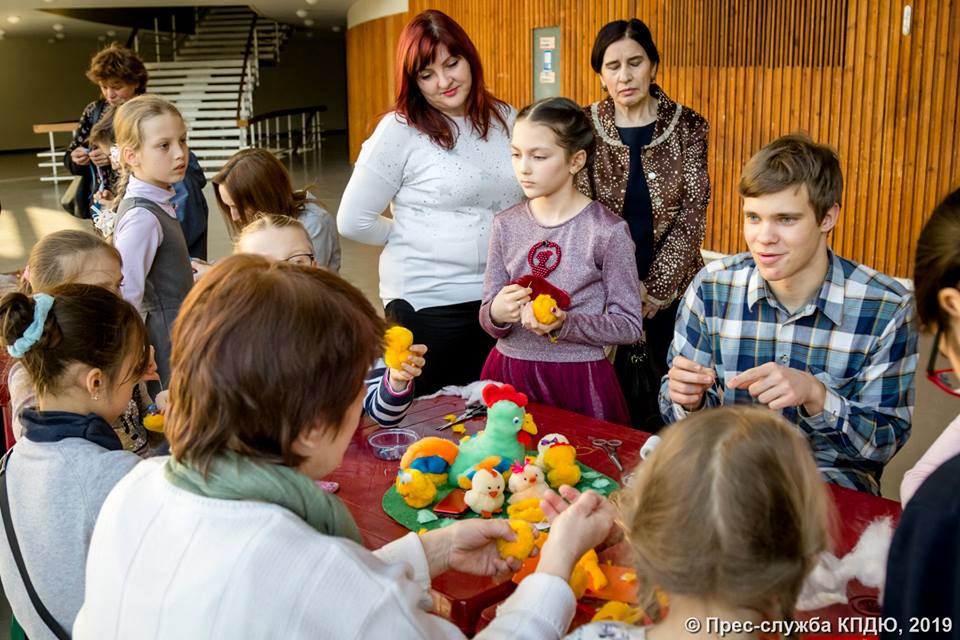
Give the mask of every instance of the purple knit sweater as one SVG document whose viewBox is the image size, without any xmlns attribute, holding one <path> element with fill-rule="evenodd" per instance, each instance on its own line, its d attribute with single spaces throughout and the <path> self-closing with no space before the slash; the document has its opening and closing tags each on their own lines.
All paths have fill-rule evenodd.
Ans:
<svg viewBox="0 0 960 640">
<path fill-rule="evenodd" d="M 496 348 L 504 355 L 516 359 L 550 362 L 589 362 L 604 358 L 603 346 L 635 343 L 642 335 L 642 321 L 640 288 L 632 241 L 627 223 L 598 202 L 592 202 L 573 218 L 557 226 L 545 226 L 538 223 L 525 201 L 495 215 L 492 226 L 481 308 L 479 315 L 481 324 L 490 335 L 498 339 Z M 551 241 L 560 247 L 561 259 L 555 270 L 547 276 L 547 281 L 568 293 L 571 300 L 565 323 L 558 332 L 556 343 L 525 329 L 518 323 L 501 326 L 495 325 L 490 317 L 490 306 L 497 293 L 510 282 L 532 272 L 527 257 L 531 247 L 542 241 Z"/>
</svg>

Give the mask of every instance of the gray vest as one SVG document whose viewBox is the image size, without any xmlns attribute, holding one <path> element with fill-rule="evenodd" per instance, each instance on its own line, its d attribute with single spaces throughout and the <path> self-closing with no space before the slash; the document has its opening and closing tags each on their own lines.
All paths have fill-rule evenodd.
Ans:
<svg viewBox="0 0 960 640">
<path fill-rule="evenodd" d="M 160 382 L 163 388 L 168 388 L 170 375 L 170 339 L 173 323 L 184 299 L 194 283 L 193 272 L 184 236 L 178 220 L 172 217 L 153 201 L 136 197 L 123 199 L 117 209 L 117 226 L 129 210 L 141 207 L 153 214 L 160 224 L 163 237 L 146 278 L 142 305 L 142 309 L 146 315 L 145 322 L 151 343 L 154 347 Z M 151 393 L 156 395 L 156 390 L 152 384 Z"/>
</svg>

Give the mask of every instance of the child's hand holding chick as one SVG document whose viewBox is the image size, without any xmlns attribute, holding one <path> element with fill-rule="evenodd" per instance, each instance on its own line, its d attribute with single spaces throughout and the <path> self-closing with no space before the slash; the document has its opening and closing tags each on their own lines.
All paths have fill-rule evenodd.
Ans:
<svg viewBox="0 0 960 640">
<path fill-rule="evenodd" d="M 550 324 L 541 323 L 537 318 L 535 313 L 533 304 L 525 304 L 521 310 L 521 325 L 536 334 L 542 336 L 547 335 L 562 328 L 566 318 L 566 312 L 556 307 L 554 307 L 549 310 L 556 319 Z"/>
<path fill-rule="evenodd" d="M 402 393 L 407 389 L 411 380 L 421 375 L 425 362 L 424 354 L 427 352 L 427 346 L 422 344 L 413 344 L 408 349 L 410 354 L 405 361 L 400 364 L 400 368 L 388 367 L 388 379 L 392 390 L 396 393 Z"/>
</svg>

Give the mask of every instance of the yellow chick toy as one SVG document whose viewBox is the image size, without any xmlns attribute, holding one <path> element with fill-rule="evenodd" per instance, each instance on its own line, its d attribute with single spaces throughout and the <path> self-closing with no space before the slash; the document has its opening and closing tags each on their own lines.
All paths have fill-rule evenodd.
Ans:
<svg viewBox="0 0 960 640">
<path fill-rule="evenodd" d="M 404 469 L 399 472 L 396 481 L 397 490 L 408 506 L 418 509 L 430 505 L 436 497 L 437 490 L 436 486 L 427 475 L 416 469 Z"/>
<path fill-rule="evenodd" d="M 545 450 L 542 455 L 543 466 L 546 471 L 546 477 L 548 485 L 555 489 L 562 485 L 574 486 L 581 480 L 581 470 L 575 462 L 576 458 L 576 450 L 574 446 L 569 444 L 556 444 Z"/>
<path fill-rule="evenodd" d="M 147 414 L 143 417 L 142 422 L 143 426 L 148 430 L 155 432 L 164 432 L 165 426 L 165 417 L 158 407 L 156 403 L 151 403 L 147 408 Z"/>
<path fill-rule="evenodd" d="M 384 359 L 388 367 L 397 370 L 401 370 L 401 366 L 411 354 L 409 350 L 413 343 L 413 335 L 411 331 L 401 326 L 393 326 L 387 330 L 384 339 Z"/>
<path fill-rule="evenodd" d="M 525 561 L 530 555 L 534 547 L 534 536 L 533 529 L 525 522 L 515 520 L 511 520 L 507 522 L 516 534 L 517 538 L 514 542 L 509 542 L 503 539 L 498 539 L 495 544 L 502 559 L 506 559 L 512 556 L 521 562 Z"/>
<path fill-rule="evenodd" d="M 642 610 L 638 607 L 632 607 L 626 603 L 614 600 L 606 603 L 599 609 L 592 619 L 591 622 L 602 621 L 617 621 L 624 622 L 628 624 L 634 624 L 641 620 L 643 616 Z"/>
<path fill-rule="evenodd" d="M 556 308 L 557 302 L 553 297 L 547 294 L 540 294 L 534 300 L 532 304 L 532 310 L 534 315 L 538 322 L 544 325 L 549 325 L 557 321 L 556 316 L 552 313 L 552 309 Z"/>
<path fill-rule="evenodd" d="M 163 433 L 165 426 L 165 417 L 161 414 L 155 414 L 151 415 L 148 415 L 143 418 L 143 426 L 150 431 L 159 432 Z"/>
<path fill-rule="evenodd" d="M 507 507 L 508 516 L 512 519 L 535 523 L 543 522 L 546 518 L 540 506 L 540 498 L 529 498 L 512 504 Z"/>
<path fill-rule="evenodd" d="M 505 483 L 503 477 L 499 472 L 492 468 L 481 468 L 476 471 L 472 479 L 471 489 L 466 492 L 464 498 L 465 503 L 475 512 L 488 519 L 494 513 L 499 513 L 503 508 Z"/>
</svg>

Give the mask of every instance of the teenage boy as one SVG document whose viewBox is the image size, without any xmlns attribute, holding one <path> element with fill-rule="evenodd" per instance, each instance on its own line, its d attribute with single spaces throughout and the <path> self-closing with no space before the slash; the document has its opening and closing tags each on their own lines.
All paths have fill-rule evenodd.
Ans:
<svg viewBox="0 0 960 640">
<path fill-rule="evenodd" d="M 833 254 L 826 238 L 838 221 L 843 180 L 837 156 L 830 148 L 797 134 L 781 137 L 760 150 L 745 166 L 739 184 L 744 213 L 744 238 L 750 251 L 709 263 L 690 284 L 679 311 L 660 395 L 661 409 L 668 423 L 704 407 L 757 402 L 780 412 L 806 435 L 825 479 L 843 486 L 879 495 L 881 470 L 909 437 L 914 395 L 917 339 L 910 293 L 893 278 Z"/>
</svg>

